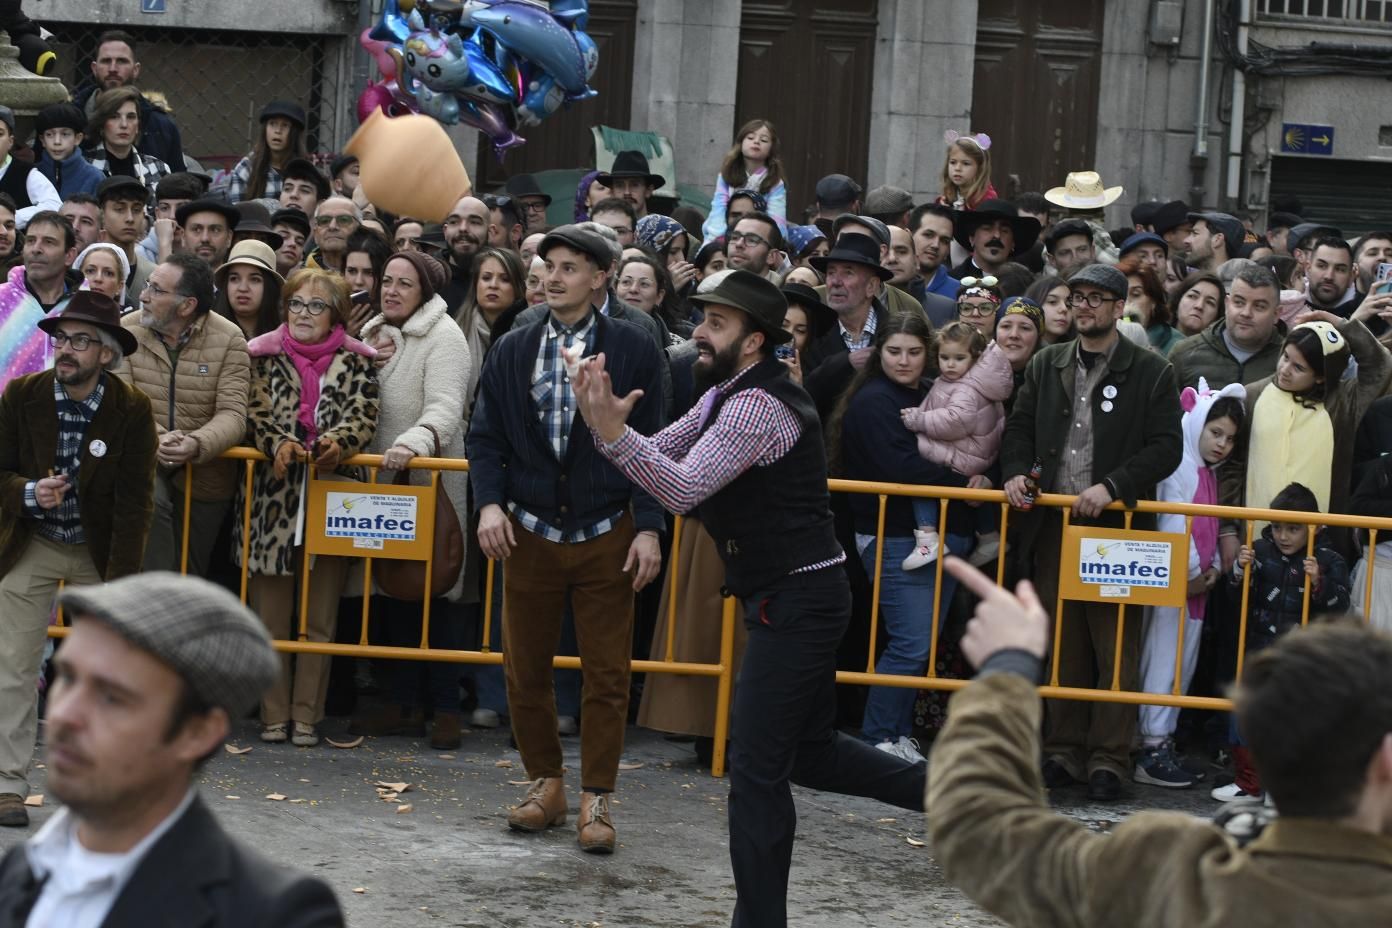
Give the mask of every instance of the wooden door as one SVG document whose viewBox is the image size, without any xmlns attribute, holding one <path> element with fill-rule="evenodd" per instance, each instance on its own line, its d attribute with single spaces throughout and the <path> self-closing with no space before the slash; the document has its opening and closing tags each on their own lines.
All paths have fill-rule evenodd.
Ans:
<svg viewBox="0 0 1392 928">
<path fill-rule="evenodd" d="M 781 0 L 777 2 L 746 2 L 742 9 L 739 64 L 734 131 L 750 119 L 767 118 L 776 126 L 788 187 L 788 215 L 790 222 L 803 223 L 803 208 L 812 203 L 817 180 L 829 173 L 845 173 L 864 186 L 866 180 L 878 0 Z M 714 181 L 720 165 L 710 165 L 710 183 Z"/>
<path fill-rule="evenodd" d="M 1101 61 L 1104 0 L 979 0 L 971 132 L 987 132 L 996 143 L 991 150 L 993 184 L 1003 198 L 1020 191 L 1040 191 L 1063 184 L 1068 171 L 1093 170 Z M 1012 189 L 1011 174 L 1018 178 L 1018 190 Z"/>
<path fill-rule="evenodd" d="M 631 111 L 636 19 L 638 0 L 590 0 L 587 32 L 598 47 L 599 63 L 590 85 L 598 91 L 598 96 L 566 106 L 551 115 L 541 125 L 520 130 L 527 144 L 507 151 L 501 165 L 488 138 L 480 133 L 475 184 L 477 190 L 488 191 L 500 187 L 510 175 L 562 168 L 582 168 L 593 164 L 592 127 L 600 124 L 628 129 Z"/>
</svg>

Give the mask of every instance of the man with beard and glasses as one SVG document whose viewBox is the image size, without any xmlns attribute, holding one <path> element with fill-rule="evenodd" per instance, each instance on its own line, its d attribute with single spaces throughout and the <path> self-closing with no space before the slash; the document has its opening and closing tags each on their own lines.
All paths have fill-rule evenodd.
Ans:
<svg viewBox="0 0 1392 928">
<path fill-rule="evenodd" d="M 635 421 L 649 435 L 660 427 L 662 411 L 662 353 L 643 329 L 599 312 L 594 301 L 614 260 L 608 241 L 592 231 L 565 224 L 545 236 L 538 251 L 545 264 L 545 313 L 538 321 L 515 328 L 493 343 L 482 372 L 466 445 L 481 549 L 487 557 L 507 561 L 503 579 L 504 668 L 513 733 L 532 787 L 506 820 L 512 830 L 536 833 L 565 823 L 568 808 L 554 688 L 553 662 L 569 600 L 583 665 L 582 712 L 578 844 L 587 853 L 612 853 L 617 843 L 610 808 L 623 746 L 630 688 L 634 595 L 656 577 L 661 567 L 659 536 L 666 524 L 661 506 L 599 455 L 577 410 L 573 373 L 581 355 L 608 354 L 614 381 L 633 399 Z"/>
<path fill-rule="evenodd" d="M 0 825 L 22 827 L 29 823 L 23 800 L 30 794 L 27 772 L 36 737 L 36 684 L 58 586 L 99 583 L 139 571 L 151 516 L 156 440 L 151 404 L 144 394 L 112 373 L 136 346 L 135 337 L 121 326 L 119 306 L 108 297 L 91 291 L 78 291 L 62 310 L 36 323 L 54 347 L 55 367 L 9 381 L 0 400 L 0 610 L 6 633 L 0 637 Z"/>
<path fill-rule="evenodd" d="M 474 255 L 488 243 L 491 211 L 482 199 L 472 196 L 464 196 L 457 201 L 443 223 L 443 232 L 448 252 L 447 266 L 450 270 L 450 279 L 440 291 L 452 313 L 457 311 L 468 295 L 472 287 Z"/>
<path fill-rule="evenodd" d="M 693 369 L 701 399 L 671 426 L 648 438 L 626 423 L 642 396 L 611 379 L 606 353 L 586 361 L 577 378 L 577 402 L 602 455 L 675 514 L 697 510 L 725 565 L 725 587 L 741 600 L 748 637 L 733 716 L 729 809 L 730 849 L 737 893 L 734 926 L 786 925 L 787 885 L 797 821 L 789 782 L 815 789 L 874 798 L 914 811 L 921 811 L 927 764 L 909 762 L 835 730 L 835 654 L 851 615 L 844 553 L 835 536 L 827 486 L 827 467 L 820 422 L 810 397 L 789 376 L 773 348 L 792 339 L 782 326 L 788 303 L 776 285 L 749 271 L 735 270 L 712 290 L 692 296 L 706 314 L 692 336 L 700 355 Z"/>
<path fill-rule="evenodd" d="M 1163 357 L 1120 336 L 1117 329 L 1129 287 L 1126 276 L 1114 267 L 1092 263 L 1074 273 L 1068 283 L 1078 339 L 1045 347 L 1030 359 L 1004 432 L 1000 459 L 1006 497 L 1017 509 L 1027 508 L 1028 472 L 1042 463 L 1042 490 L 1077 497 L 1071 509 L 1071 524 L 1123 528 L 1123 512 L 1104 510 L 1111 502 L 1154 498 L 1156 486 L 1178 466 L 1182 455 L 1181 412 L 1174 371 Z M 1050 703 L 1044 738 L 1043 780 L 1049 789 L 1086 781 L 1090 800 L 1108 801 L 1120 798 L 1122 778 L 1131 772 L 1131 746 L 1138 715 L 1132 706 L 1056 699 Z M 1113 679 L 1115 660 L 1120 659 L 1119 684 L 1124 691 L 1139 686 L 1140 616 L 1127 615 L 1118 648 L 1118 612 L 1115 604 L 1066 601 L 1054 620 L 1063 624 L 1057 663 L 1061 685 L 1088 688 Z M 1057 601 L 1063 520 L 1059 508 L 1037 507 L 1024 517 L 1015 540 L 1042 598 L 1052 610 Z M 1154 516 L 1135 514 L 1133 528 L 1154 528 Z"/>
<path fill-rule="evenodd" d="M 277 677 L 280 665 L 261 621 L 226 590 L 201 579 L 155 571 L 100 585 L 65 589 L 59 600 L 73 626 L 54 660 L 57 675 L 48 700 L 45 731 L 48 791 L 63 804 L 34 836 L 9 851 L 0 866 L 0 924 L 58 926 L 198 925 L 207 928 L 256 925 L 266 928 L 337 928 L 344 918 L 327 884 L 269 861 L 226 834 L 198 792 L 198 771 L 221 752 L 232 722 L 246 712 Z"/>
</svg>

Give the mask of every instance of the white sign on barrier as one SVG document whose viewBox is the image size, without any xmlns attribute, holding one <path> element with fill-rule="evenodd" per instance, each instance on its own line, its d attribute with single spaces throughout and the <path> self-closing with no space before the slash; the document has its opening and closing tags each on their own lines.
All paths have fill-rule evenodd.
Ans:
<svg viewBox="0 0 1392 928">
<path fill-rule="evenodd" d="M 388 493 L 331 492 L 327 492 L 324 533 L 327 538 L 353 538 L 355 546 L 378 548 L 386 541 L 414 541 L 417 537 L 417 496 Z"/>
</svg>

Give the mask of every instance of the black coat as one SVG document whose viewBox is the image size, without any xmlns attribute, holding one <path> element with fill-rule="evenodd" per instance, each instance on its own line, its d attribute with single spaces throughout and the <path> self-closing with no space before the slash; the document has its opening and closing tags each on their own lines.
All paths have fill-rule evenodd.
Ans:
<svg viewBox="0 0 1392 928">
<path fill-rule="evenodd" d="M 103 928 L 154 928 L 159 925 L 182 928 L 332 928 L 344 925 L 344 918 L 332 891 L 324 882 L 269 862 L 228 836 L 200 798 L 196 797 L 180 819 L 151 847 L 122 890 L 102 924 Z M 37 893 L 23 844 L 12 847 L 0 863 L 0 928 L 22 928 Z"/>
</svg>

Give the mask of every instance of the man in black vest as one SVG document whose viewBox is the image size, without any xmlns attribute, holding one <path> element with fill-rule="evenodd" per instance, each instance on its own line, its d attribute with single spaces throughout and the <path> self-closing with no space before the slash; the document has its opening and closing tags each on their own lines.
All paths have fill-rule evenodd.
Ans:
<svg viewBox="0 0 1392 928">
<path fill-rule="evenodd" d="M 691 297 L 704 306 L 705 319 L 692 336 L 700 355 L 693 370 L 702 397 L 687 414 L 653 437 L 645 437 L 624 424 L 642 391 L 614 395 L 602 353 L 584 364 L 577 379 L 577 402 L 603 455 L 673 512 L 686 513 L 698 507 L 701 521 L 715 540 L 726 568 L 726 588 L 741 600 L 748 639 L 736 697 L 732 738 L 729 814 L 731 856 L 738 897 L 733 923 L 736 927 L 786 925 L 786 894 L 797 817 L 788 781 L 815 789 L 874 798 L 920 812 L 927 765 L 909 763 L 834 730 L 836 652 L 851 614 L 843 551 L 834 535 L 828 500 L 826 461 L 819 419 L 809 396 L 788 378 L 772 348 L 791 339 L 781 328 L 787 301 L 774 284 L 748 271 L 736 270 L 712 291 Z"/>
</svg>

